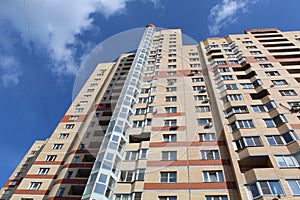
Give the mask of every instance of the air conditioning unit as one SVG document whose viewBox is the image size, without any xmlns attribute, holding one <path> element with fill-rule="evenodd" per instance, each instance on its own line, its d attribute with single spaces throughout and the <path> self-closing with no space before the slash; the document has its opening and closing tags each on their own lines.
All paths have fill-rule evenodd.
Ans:
<svg viewBox="0 0 300 200">
<path fill-rule="evenodd" d="M 199 93 L 203 93 L 207 91 L 205 90 L 207 89 L 203 88 L 199 90 Z"/>
<path fill-rule="evenodd" d="M 166 84 L 171 85 L 175 84 L 173 83 L 175 82 L 169 82 Z"/>
<path fill-rule="evenodd" d="M 202 100 L 202 103 L 208 103 L 209 101 L 208 97 L 207 99 Z"/>
<path fill-rule="evenodd" d="M 78 103 L 77 102 L 76 107 L 79 107 L 80 105 L 80 103 Z"/>
<path fill-rule="evenodd" d="M 194 76 L 194 72 L 193 74 L 192 72 L 187 75 L 189 76 Z"/>
<path fill-rule="evenodd" d="M 290 109 L 291 112 L 300 112 L 300 106 L 292 106 Z"/>
<path fill-rule="evenodd" d="M 211 128 L 212 126 L 212 122 L 209 122 L 205 124 L 204 127 L 205 128 Z"/>
</svg>

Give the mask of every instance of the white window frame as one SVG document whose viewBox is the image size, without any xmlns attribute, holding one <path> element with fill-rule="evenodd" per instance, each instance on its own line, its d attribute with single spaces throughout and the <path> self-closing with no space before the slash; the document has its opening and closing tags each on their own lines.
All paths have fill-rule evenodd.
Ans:
<svg viewBox="0 0 300 200">
<path fill-rule="evenodd" d="M 28 190 L 38 190 L 40 187 L 42 183 L 40 182 L 31 182 L 28 188 Z"/>
</svg>

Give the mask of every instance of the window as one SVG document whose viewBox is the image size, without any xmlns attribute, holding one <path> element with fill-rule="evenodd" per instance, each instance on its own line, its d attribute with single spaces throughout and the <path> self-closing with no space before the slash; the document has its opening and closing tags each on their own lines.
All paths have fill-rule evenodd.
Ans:
<svg viewBox="0 0 300 200">
<path fill-rule="evenodd" d="M 196 62 L 200 60 L 199 58 L 190 58 L 189 60 L 192 62 Z"/>
<path fill-rule="evenodd" d="M 66 124 L 65 127 L 65 129 L 73 129 L 75 125 L 76 124 Z"/>
<path fill-rule="evenodd" d="M 167 87 L 166 90 L 168 92 L 176 92 L 177 88 L 175 87 Z"/>
<path fill-rule="evenodd" d="M 171 62 L 176 62 L 176 59 L 168 59 L 169 64 Z"/>
<path fill-rule="evenodd" d="M 203 82 L 205 80 L 202 78 L 192 78 L 192 82 Z"/>
<path fill-rule="evenodd" d="M 272 136 L 266 136 L 266 137 L 268 141 L 269 145 L 274 146 L 279 145 L 283 145 L 285 144 L 282 137 L 279 135 L 274 135 Z"/>
<path fill-rule="evenodd" d="M 295 96 L 298 94 L 293 90 L 282 90 L 278 91 L 280 92 L 282 96 Z"/>
<path fill-rule="evenodd" d="M 76 108 L 74 112 L 76 113 L 80 113 L 83 112 L 84 109 L 82 108 Z"/>
<path fill-rule="evenodd" d="M 208 96 L 206 95 L 195 95 L 194 98 L 195 101 L 203 101 L 208 99 Z"/>
<path fill-rule="evenodd" d="M 15 186 L 17 183 L 17 181 L 12 180 L 9 182 L 9 186 Z"/>
<path fill-rule="evenodd" d="M 222 75 L 221 78 L 223 80 L 234 80 L 232 75 Z"/>
<path fill-rule="evenodd" d="M 39 168 L 38 173 L 38 175 L 44 175 L 48 174 L 48 173 L 50 169 L 51 168 Z"/>
<path fill-rule="evenodd" d="M 88 101 L 80 101 L 79 103 L 82 105 L 84 105 L 88 103 Z"/>
<path fill-rule="evenodd" d="M 253 111 L 256 112 L 266 112 L 265 106 L 263 105 L 255 105 L 253 106 L 252 107 Z"/>
<path fill-rule="evenodd" d="M 166 98 L 166 102 L 176 102 L 177 101 L 177 97 L 175 96 L 167 96 Z"/>
<path fill-rule="evenodd" d="M 241 85 L 242 89 L 253 89 L 254 87 L 255 86 L 251 83 L 242 83 Z"/>
<path fill-rule="evenodd" d="M 243 137 L 235 141 L 235 143 L 237 150 L 238 150 L 242 149 L 246 147 L 250 147 L 263 146 L 262 142 L 261 141 L 259 136 L 253 136 L 251 137 Z"/>
<path fill-rule="evenodd" d="M 138 152 L 136 151 L 126 151 L 125 158 L 125 160 L 130 161 L 134 161 L 138 159 Z"/>
<path fill-rule="evenodd" d="M 273 120 L 271 119 L 264 119 L 264 121 L 268 129 L 269 128 L 276 127 L 276 126 Z"/>
<path fill-rule="evenodd" d="M 224 182 L 223 174 L 222 171 L 205 171 L 203 172 L 204 182 Z"/>
<path fill-rule="evenodd" d="M 145 169 L 137 169 L 135 173 L 135 180 L 142 181 L 144 180 L 145 174 Z"/>
<path fill-rule="evenodd" d="M 21 177 L 22 173 L 20 172 L 18 172 L 14 175 L 17 177 Z"/>
<path fill-rule="evenodd" d="M 238 64 L 238 61 L 234 60 L 230 60 L 229 63 L 229 64 L 234 65 L 234 64 Z"/>
<path fill-rule="evenodd" d="M 52 149 L 57 150 L 62 148 L 63 146 L 63 144 L 54 144 L 52 147 Z"/>
<path fill-rule="evenodd" d="M 253 42 L 251 41 L 244 41 L 241 43 L 246 44 L 253 44 Z"/>
<path fill-rule="evenodd" d="M 294 167 L 298 166 L 297 160 L 292 156 L 290 155 L 277 155 L 279 156 L 275 156 L 275 158 L 280 168 L 281 167 Z"/>
<path fill-rule="evenodd" d="M 59 135 L 59 139 L 67 139 L 69 135 L 68 133 L 62 133 Z"/>
<path fill-rule="evenodd" d="M 135 115 L 145 115 L 147 112 L 147 108 L 137 108 L 136 111 Z"/>
<path fill-rule="evenodd" d="M 121 171 L 121 175 L 120 180 L 123 182 L 132 182 L 136 180 L 143 181 L 144 179 L 145 173 L 145 169 L 138 169 L 135 171 Z"/>
<path fill-rule="evenodd" d="M 204 92 L 206 91 L 205 86 L 193 86 L 193 90 L 195 91 Z"/>
<path fill-rule="evenodd" d="M 55 161 L 57 156 L 55 155 L 47 155 L 46 160 L 44 161 L 51 162 Z"/>
<path fill-rule="evenodd" d="M 200 151 L 201 155 L 201 159 L 204 160 L 216 160 L 220 159 L 219 155 L 218 150 L 202 150 Z"/>
<path fill-rule="evenodd" d="M 227 90 L 237 90 L 238 89 L 236 84 L 226 84 L 225 87 Z"/>
<path fill-rule="evenodd" d="M 146 159 L 147 157 L 148 149 L 140 149 L 139 154 L 139 158 L 142 159 Z"/>
<path fill-rule="evenodd" d="M 227 196 L 207 196 L 206 195 L 205 200 L 228 200 Z"/>
<path fill-rule="evenodd" d="M 74 120 L 74 121 L 78 120 L 79 116 L 70 116 L 69 120 Z"/>
<path fill-rule="evenodd" d="M 241 128 L 245 129 L 250 128 L 255 128 L 255 127 L 252 120 L 238 120 L 234 122 L 229 125 L 229 128 L 231 132 L 233 132 Z"/>
<path fill-rule="evenodd" d="M 177 197 L 175 196 L 159 196 L 159 198 L 158 196 L 159 200 L 177 200 Z"/>
<path fill-rule="evenodd" d="M 177 173 L 175 172 L 160 172 L 160 175 L 161 179 L 160 177 L 160 182 L 165 183 L 173 183 L 177 181 Z"/>
<path fill-rule="evenodd" d="M 94 89 L 87 89 L 87 92 L 94 92 Z"/>
<path fill-rule="evenodd" d="M 200 133 L 199 136 L 199 141 L 205 142 L 210 141 L 216 141 L 216 138 L 215 133 Z"/>
<path fill-rule="evenodd" d="M 209 126 L 212 121 L 212 119 L 210 118 L 199 118 L 201 119 L 197 119 L 197 125 L 202 126 Z"/>
<path fill-rule="evenodd" d="M 151 88 L 142 88 L 140 93 L 142 94 L 149 93 L 150 89 Z"/>
<path fill-rule="evenodd" d="M 165 113 L 177 113 L 177 107 L 165 107 Z"/>
<path fill-rule="evenodd" d="M 162 154 L 162 160 L 177 160 L 177 151 L 163 151 Z"/>
<path fill-rule="evenodd" d="M 280 75 L 278 71 L 269 71 L 265 72 L 267 76 L 279 76 Z"/>
<path fill-rule="evenodd" d="M 66 177 L 66 179 L 71 179 L 72 177 L 73 171 L 68 171 Z"/>
<path fill-rule="evenodd" d="M 288 103 L 290 107 L 297 106 L 295 107 L 300 107 L 300 101 L 296 101 L 298 102 L 288 102 Z"/>
<path fill-rule="evenodd" d="M 266 61 L 268 59 L 265 57 L 256 57 L 254 58 L 258 61 Z"/>
<path fill-rule="evenodd" d="M 1 194 L 6 195 L 12 194 L 11 193 L 11 189 L 5 189 L 3 193 Z"/>
<path fill-rule="evenodd" d="M 242 94 L 229 94 L 222 98 L 223 102 L 226 103 L 232 101 L 242 101 L 243 99 L 243 98 Z"/>
<path fill-rule="evenodd" d="M 260 67 L 263 68 L 272 68 L 275 67 L 271 64 L 260 64 Z"/>
<path fill-rule="evenodd" d="M 33 159 L 33 157 L 28 157 L 26 160 L 26 162 L 31 162 Z"/>
<path fill-rule="evenodd" d="M 284 194 L 280 184 L 279 181 L 269 180 L 265 181 L 261 181 L 251 184 L 247 186 L 252 196 L 252 198 L 255 198 L 259 196 L 268 195 L 275 195 L 273 196 L 280 194 Z"/>
<path fill-rule="evenodd" d="M 141 128 L 145 126 L 145 120 L 140 120 L 136 121 L 133 121 L 133 128 Z"/>
<path fill-rule="evenodd" d="M 24 163 L 21 167 L 21 169 L 26 169 L 27 167 L 26 163 L 25 165 Z"/>
<path fill-rule="evenodd" d="M 176 83 L 177 80 L 175 79 L 167 79 L 167 81 L 166 81 L 168 85 L 174 85 L 172 84 Z"/>
<path fill-rule="evenodd" d="M 226 117 L 229 117 L 234 114 L 244 113 L 248 113 L 249 112 L 246 106 L 231 106 L 233 107 L 228 107 L 230 108 L 226 109 L 224 113 Z"/>
<path fill-rule="evenodd" d="M 38 190 L 40 187 L 42 183 L 40 182 L 31 182 L 31 183 L 28 189 L 31 190 Z"/>
<path fill-rule="evenodd" d="M 82 97 L 86 98 L 90 98 L 92 96 L 90 95 L 85 95 Z"/>
<path fill-rule="evenodd" d="M 253 105 L 252 108 L 254 112 L 268 112 L 274 108 L 276 108 L 276 105 L 274 101 L 269 101 L 269 102 L 263 105 Z"/>
<path fill-rule="evenodd" d="M 287 144 L 288 144 L 299 139 L 298 137 L 294 131 L 289 131 L 287 132 L 283 134 L 282 133 L 282 137 Z"/>
<path fill-rule="evenodd" d="M 163 137 L 163 142 L 176 142 L 177 140 L 177 135 L 175 134 L 164 134 Z"/>
<path fill-rule="evenodd" d="M 62 197 L 65 191 L 65 188 L 60 188 L 57 195 L 58 197 Z"/>
<path fill-rule="evenodd" d="M 277 127 L 283 124 L 283 123 L 287 123 L 288 122 L 284 115 L 282 114 L 280 114 L 278 115 L 274 117 L 273 116 L 273 120 Z"/>
<path fill-rule="evenodd" d="M 192 68 L 196 68 L 200 67 L 200 64 L 190 64 L 191 69 Z"/>
<path fill-rule="evenodd" d="M 210 112 L 210 107 L 208 106 L 196 106 L 196 112 Z"/>
<path fill-rule="evenodd" d="M 287 85 L 288 84 L 286 80 L 272 80 L 272 83 L 275 85 Z"/>
<path fill-rule="evenodd" d="M 267 139 L 270 146 L 285 145 L 295 141 L 298 140 L 298 137 L 294 131 L 289 131 L 281 135 L 272 135 L 266 136 Z"/>
<path fill-rule="evenodd" d="M 132 195 L 130 194 L 117 194 L 115 198 L 115 200 L 131 200 L 132 199 Z"/>
<path fill-rule="evenodd" d="M 177 120 L 176 119 L 173 119 L 169 120 L 164 120 L 164 126 L 177 126 Z"/>
<path fill-rule="evenodd" d="M 261 51 L 250 51 L 251 54 L 254 55 L 262 54 Z"/>
<path fill-rule="evenodd" d="M 287 121 L 284 115 L 280 114 L 281 115 L 278 115 L 271 119 L 264 119 L 265 123 L 267 127 L 277 127 L 283 124 L 283 123 L 287 123 Z"/>
<path fill-rule="evenodd" d="M 197 53 L 189 53 L 189 56 L 197 56 L 199 54 Z"/>
<path fill-rule="evenodd" d="M 300 180 L 287 180 L 288 186 L 289 184 L 290 190 L 291 190 L 293 195 L 300 195 Z"/>
<path fill-rule="evenodd" d="M 250 49 L 257 49 L 257 47 L 255 46 L 248 46 L 245 48 Z"/>
<path fill-rule="evenodd" d="M 174 69 L 178 67 L 175 65 L 168 65 L 169 70 L 170 69 Z"/>
</svg>

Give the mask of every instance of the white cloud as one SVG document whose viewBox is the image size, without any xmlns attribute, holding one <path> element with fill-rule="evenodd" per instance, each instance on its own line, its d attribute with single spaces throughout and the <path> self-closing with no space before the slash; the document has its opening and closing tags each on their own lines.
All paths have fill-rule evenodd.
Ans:
<svg viewBox="0 0 300 200">
<path fill-rule="evenodd" d="M 18 69 L 18 63 L 14 57 L 10 57 L 0 56 L 0 78 L 2 82 L 2 84 L 6 87 L 12 84 L 17 84 L 19 83 L 19 79 L 20 73 L 17 69 Z"/>
<path fill-rule="evenodd" d="M 219 33 L 220 29 L 236 22 L 238 18 L 237 17 L 238 12 L 242 12 L 243 13 L 247 11 L 248 6 L 252 3 L 256 3 L 258 1 L 252 0 L 222 0 L 222 2 L 214 6 L 210 11 L 209 18 L 208 16 L 209 22 L 208 21 L 209 25 L 208 27 L 209 31 L 210 34 L 215 35 Z"/>
<path fill-rule="evenodd" d="M 94 27 L 92 23 L 93 21 L 91 14 L 97 12 L 102 14 L 107 18 L 117 14 L 122 14 L 126 9 L 127 3 L 135 0 L 60 0 L 28 0 L 24 1 L 4 0 L 0 2 L 0 22 L 8 22 L 13 29 L 20 34 L 24 46 L 30 49 L 30 41 L 32 41 L 37 54 L 40 51 L 47 52 L 53 64 L 49 66 L 54 73 L 61 75 L 75 75 L 78 69 L 78 64 L 74 55 L 78 49 L 82 45 L 77 36 L 87 30 L 96 30 L 100 28 Z M 147 0 L 153 2 L 154 5 L 158 5 L 159 1 L 157 0 Z M 5 45 L 0 43 L 0 47 Z M 81 51 L 85 51 L 85 49 L 81 49 Z"/>
</svg>

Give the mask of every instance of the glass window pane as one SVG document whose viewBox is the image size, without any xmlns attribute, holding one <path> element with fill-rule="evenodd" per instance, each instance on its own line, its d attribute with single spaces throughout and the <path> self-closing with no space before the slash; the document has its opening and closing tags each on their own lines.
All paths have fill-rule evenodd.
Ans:
<svg viewBox="0 0 300 200">
<path fill-rule="evenodd" d="M 271 187 L 272 194 L 284 194 L 282 189 L 278 181 L 269 181 L 270 189 Z"/>
<path fill-rule="evenodd" d="M 259 182 L 261 189 L 263 194 L 271 194 L 271 191 L 269 187 L 267 182 L 265 181 L 263 182 Z"/>
<path fill-rule="evenodd" d="M 251 192 L 253 197 L 254 198 L 260 195 L 256 184 L 253 184 L 249 186 Z"/>
<path fill-rule="evenodd" d="M 293 194 L 296 195 L 300 195 L 300 190 L 299 183 L 300 181 L 295 180 L 292 180 L 288 181 L 288 183 Z"/>
</svg>

